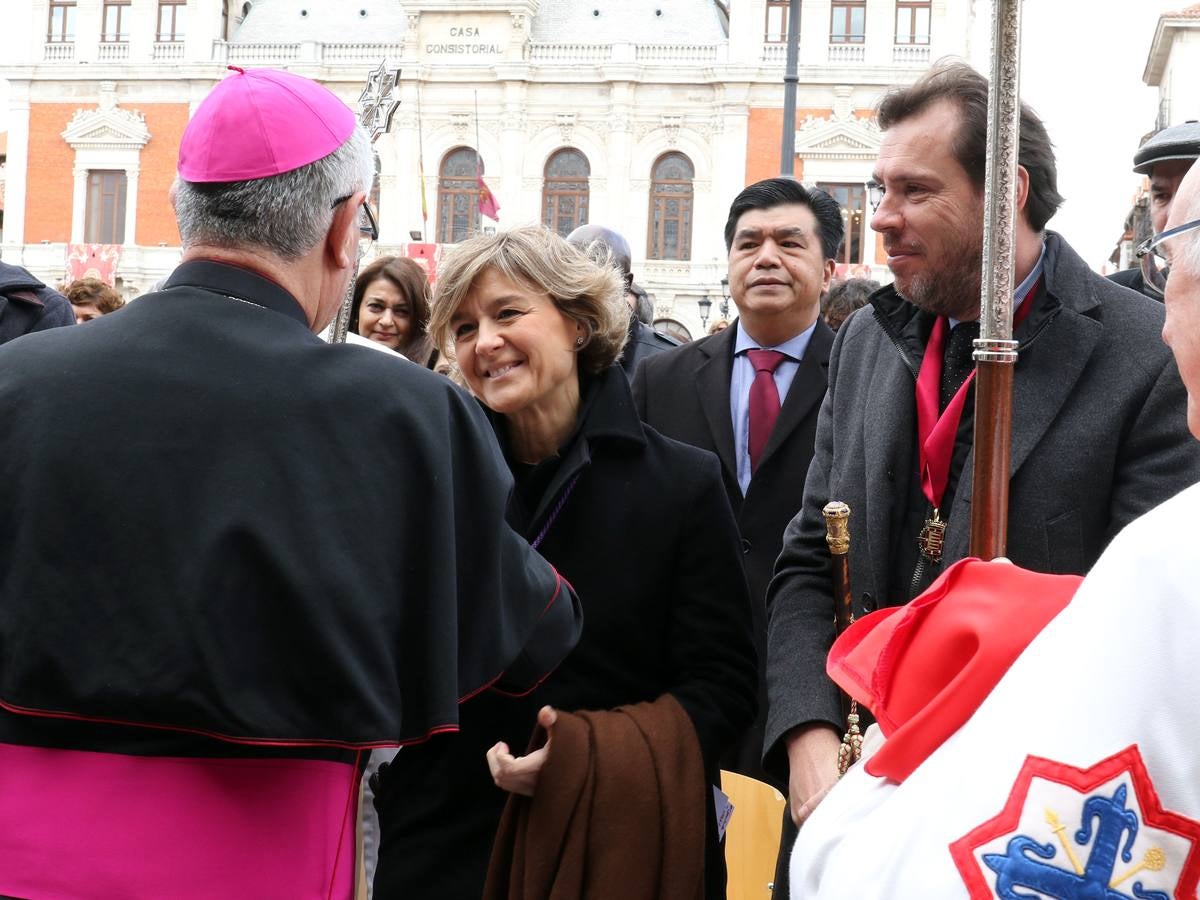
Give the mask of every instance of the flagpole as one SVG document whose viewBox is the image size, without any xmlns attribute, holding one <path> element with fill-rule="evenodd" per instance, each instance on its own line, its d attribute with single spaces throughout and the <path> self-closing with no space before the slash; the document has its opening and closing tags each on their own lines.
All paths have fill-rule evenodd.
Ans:
<svg viewBox="0 0 1200 900">
<path fill-rule="evenodd" d="M 418 146 L 419 183 L 423 225 L 422 230 L 422 243 L 426 242 L 427 222 L 428 218 L 425 177 L 423 162 L 423 132 L 420 91 L 420 84 L 419 79 L 416 83 Z"/>
<path fill-rule="evenodd" d="M 482 177 L 482 166 L 480 148 L 480 129 L 479 122 L 477 90 L 473 92 L 474 102 L 474 112 L 476 136 L 475 146 L 477 165 L 477 181 L 481 181 Z M 483 231 L 482 220 L 483 213 L 478 202 L 476 208 L 478 212 L 479 232 Z"/>
<path fill-rule="evenodd" d="M 986 559 L 1005 555 L 1008 520 L 1008 502 L 1011 453 L 1012 389 L 1018 343 L 1012 339 L 1013 291 L 1015 259 L 1016 186 L 1020 127 L 1019 73 L 1021 0 L 994 0 L 992 23 L 992 54 L 989 86 L 980 336 L 974 343 L 977 369 L 974 443 L 975 454 L 972 490 L 970 555 Z"/>
</svg>

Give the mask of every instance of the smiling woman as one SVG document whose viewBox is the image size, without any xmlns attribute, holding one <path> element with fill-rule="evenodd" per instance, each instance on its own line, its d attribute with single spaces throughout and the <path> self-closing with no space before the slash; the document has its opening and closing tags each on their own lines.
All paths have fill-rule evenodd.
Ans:
<svg viewBox="0 0 1200 900">
<path fill-rule="evenodd" d="M 410 258 L 389 256 L 378 258 L 363 269 L 356 280 L 349 329 L 352 333 L 396 351 L 420 365 L 427 365 L 435 361 L 427 334 L 428 306 L 428 286 L 423 269 Z"/>
<path fill-rule="evenodd" d="M 589 763 L 555 755 L 555 725 L 550 725 L 550 746 L 522 756 L 544 705 L 566 712 L 638 705 L 647 716 L 681 708 L 695 740 L 658 748 L 693 761 L 664 771 L 664 794 L 688 798 L 694 816 L 675 815 L 664 805 L 662 832 L 642 801 L 620 821 L 603 824 L 618 858 L 627 840 L 646 846 L 667 836 L 663 857 L 680 859 L 680 876 L 696 887 L 692 896 L 724 897 L 724 873 L 712 810 L 718 758 L 751 722 L 756 701 L 756 672 L 741 548 L 715 456 L 665 438 L 640 422 L 618 359 L 629 330 L 622 278 L 606 259 L 602 264 L 544 227 L 526 227 L 462 242 L 441 261 L 429 333 L 456 361 L 468 386 L 486 408 L 515 482 L 508 520 L 577 589 L 588 623 L 574 653 L 530 695 L 519 699 L 488 692 L 462 704 L 459 733 L 404 749 L 379 777 L 376 798 L 382 833 L 375 897 L 480 897 L 506 793 L 533 795 L 509 801 L 516 807 L 560 801 L 570 794 L 558 780 L 565 766 Z M 642 889 L 651 872 L 624 872 L 622 884 L 591 882 L 579 896 L 660 895 L 656 887 Z"/>
</svg>

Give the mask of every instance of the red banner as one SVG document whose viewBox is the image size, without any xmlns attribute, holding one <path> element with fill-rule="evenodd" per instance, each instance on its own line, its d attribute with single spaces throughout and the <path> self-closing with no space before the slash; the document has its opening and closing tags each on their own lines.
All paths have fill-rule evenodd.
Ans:
<svg viewBox="0 0 1200 900">
<path fill-rule="evenodd" d="M 88 277 L 98 279 L 111 286 L 115 286 L 115 271 L 121 255 L 122 246 L 114 244 L 67 244 L 67 278 L 68 282 Z"/>
<path fill-rule="evenodd" d="M 428 282 L 431 288 L 436 284 L 437 271 L 438 243 L 410 243 L 405 246 L 404 255 L 414 260 L 425 269 Z"/>
</svg>

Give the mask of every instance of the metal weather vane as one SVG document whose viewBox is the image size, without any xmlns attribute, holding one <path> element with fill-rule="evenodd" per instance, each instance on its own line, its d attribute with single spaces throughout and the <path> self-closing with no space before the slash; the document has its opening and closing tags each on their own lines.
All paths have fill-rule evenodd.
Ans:
<svg viewBox="0 0 1200 900">
<path fill-rule="evenodd" d="M 369 72 L 363 90 L 358 99 L 358 122 L 368 134 L 373 145 L 382 134 L 389 132 L 396 109 L 400 105 L 395 93 L 400 73 L 399 68 L 388 68 L 386 59 L 380 61 L 378 67 Z M 348 284 L 346 296 L 335 318 L 330 335 L 330 343 L 344 343 L 353 309 L 353 296 L 359 259 L 356 259 L 354 272 Z"/>
</svg>

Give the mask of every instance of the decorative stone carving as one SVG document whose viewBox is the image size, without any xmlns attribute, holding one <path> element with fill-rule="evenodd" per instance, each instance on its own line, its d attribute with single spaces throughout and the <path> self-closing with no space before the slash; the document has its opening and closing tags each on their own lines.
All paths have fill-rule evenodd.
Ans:
<svg viewBox="0 0 1200 900">
<path fill-rule="evenodd" d="M 101 101 L 107 105 L 91 110 L 78 109 L 61 135 L 73 149 L 140 150 L 151 139 L 143 114 L 116 106 L 114 82 L 104 82 L 101 87 Z M 112 90 L 104 91 L 104 85 L 112 85 Z"/>
<path fill-rule="evenodd" d="M 796 153 L 804 159 L 841 159 L 869 161 L 876 159 L 881 142 L 881 132 L 873 120 L 861 120 L 850 115 L 843 119 L 806 117 L 796 132 Z"/>
<path fill-rule="evenodd" d="M 511 12 L 511 23 L 514 30 L 524 31 L 526 26 L 526 14 L 521 12 Z"/>
<path fill-rule="evenodd" d="M 470 129 L 470 115 L 462 113 L 456 113 L 451 115 L 451 125 L 454 131 L 455 139 L 460 142 L 466 140 Z"/>
<path fill-rule="evenodd" d="M 534 191 L 541 190 L 543 183 L 543 179 L 536 177 L 526 177 L 522 179 L 522 189 L 525 191 Z"/>
<path fill-rule="evenodd" d="M 678 115 L 670 115 L 664 114 L 661 118 L 661 125 L 665 132 L 667 145 L 674 147 L 678 144 L 679 132 L 682 122 L 682 117 Z"/>
<path fill-rule="evenodd" d="M 649 189 L 649 179 L 631 179 L 629 183 L 631 191 L 642 193 L 648 193 Z"/>
<path fill-rule="evenodd" d="M 852 87 L 845 85 L 838 85 L 833 88 L 834 99 L 832 113 L 834 121 L 844 121 L 851 118 L 852 114 L 851 95 L 852 97 Z"/>
<path fill-rule="evenodd" d="M 559 113 L 556 117 L 556 123 L 559 129 L 561 138 L 564 143 L 571 143 L 576 119 L 575 113 Z"/>
</svg>

